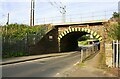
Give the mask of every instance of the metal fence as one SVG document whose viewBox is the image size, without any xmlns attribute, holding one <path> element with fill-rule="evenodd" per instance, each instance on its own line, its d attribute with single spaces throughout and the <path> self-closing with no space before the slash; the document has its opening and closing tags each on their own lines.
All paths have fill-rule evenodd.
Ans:
<svg viewBox="0 0 120 79">
<path fill-rule="evenodd" d="M 5 34 L 2 34 L 2 56 L 5 57 L 19 56 L 30 55 L 29 50 L 29 46 L 34 45 L 40 41 L 44 36 L 44 34 L 45 36 L 47 32 L 48 33 L 52 28 L 53 27 L 49 27 L 46 25 L 47 26 L 43 26 L 40 30 L 39 28 L 38 31 L 34 33 L 29 33 L 31 34 L 27 33 L 25 34 L 23 38 L 22 36 L 22 39 L 14 39 L 10 37 L 12 36 L 11 34 L 8 38 L 7 34 L 9 34 L 8 31 L 9 32 L 7 28 L 6 27 L 2 27 L 2 31 L 5 30 L 4 32 L 7 32 Z M 23 27 L 19 27 L 19 29 L 21 28 Z"/>
<path fill-rule="evenodd" d="M 81 49 L 80 60 L 82 62 L 88 57 L 92 55 L 93 54 L 98 53 L 96 52 L 100 49 L 98 49 L 98 45 L 92 45 L 83 49 Z"/>
<path fill-rule="evenodd" d="M 116 42 L 114 39 L 113 44 L 113 58 L 112 56 L 113 60 L 113 67 L 117 67 L 116 68 L 120 67 L 120 41 L 117 40 Z"/>
<path fill-rule="evenodd" d="M 65 19 L 65 23 L 78 22 L 84 22 L 90 21 L 94 21 L 98 20 L 96 21 L 103 20 L 108 20 L 112 17 L 113 13 L 113 12 L 117 12 L 118 10 L 117 9 L 113 9 L 113 10 L 98 11 L 90 12 L 82 12 L 84 13 L 80 12 L 82 13 L 67 14 L 66 13 Z M 56 16 L 50 15 L 54 17 L 48 17 L 38 18 L 34 19 L 36 20 L 35 24 L 42 24 L 53 23 L 54 24 L 59 23 L 63 23 L 62 18 L 62 16 Z"/>
</svg>

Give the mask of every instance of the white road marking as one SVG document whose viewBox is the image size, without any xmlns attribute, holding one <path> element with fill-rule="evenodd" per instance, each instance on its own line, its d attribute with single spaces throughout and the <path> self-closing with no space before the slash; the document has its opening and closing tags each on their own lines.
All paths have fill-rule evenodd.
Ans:
<svg viewBox="0 0 120 79">
<path fill-rule="evenodd" d="M 57 75 L 61 74 L 59 73 L 55 74 Z"/>
<path fill-rule="evenodd" d="M 75 66 L 80 63 L 78 62 L 72 65 Z"/>
</svg>

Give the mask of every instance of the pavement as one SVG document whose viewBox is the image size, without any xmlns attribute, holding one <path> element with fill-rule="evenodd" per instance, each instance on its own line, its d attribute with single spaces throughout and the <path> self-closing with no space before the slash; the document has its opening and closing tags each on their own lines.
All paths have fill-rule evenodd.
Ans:
<svg viewBox="0 0 120 79">
<path fill-rule="evenodd" d="M 4 65 L 18 63 L 28 61 L 39 59 L 52 57 L 59 56 L 66 55 L 74 53 L 75 52 L 68 52 L 64 53 L 55 53 L 51 54 L 39 55 L 28 56 L 18 57 L 9 58 L 3 59 L 2 60 L 0 63 L 0 65 Z"/>
<path fill-rule="evenodd" d="M 102 69 L 98 68 L 98 62 L 99 64 L 98 60 L 99 62 L 99 56 L 100 56 L 98 52 L 94 57 L 90 59 L 85 61 L 84 63 L 78 62 L 71 68 L 70 69 L 60 73 L 60 74 L 56 76 L 58 77 L 118 77 L 114 75 L 110 73 L 109 73 L 106 71 Z"/>
</svg>

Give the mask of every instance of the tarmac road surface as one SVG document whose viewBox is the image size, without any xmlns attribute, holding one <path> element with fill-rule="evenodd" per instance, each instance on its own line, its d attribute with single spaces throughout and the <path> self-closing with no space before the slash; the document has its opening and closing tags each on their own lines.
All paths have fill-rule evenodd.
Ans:
<svg viewBox="0 0 120 79">
<path fill-rule="evenodd" d="M 61 72 L 62 72 L 71 67 L 80 60 L 80 52 L 76 52 L 75 50 L 75 53 L 70 54 L 62 56 L 59 56 L 47 58 L 40 59 L 29 61 L 19 63 L 11 64 L 6 65 L 2 66 L 2 76 L 5 77 L 53 77 Z"/>
</svg>

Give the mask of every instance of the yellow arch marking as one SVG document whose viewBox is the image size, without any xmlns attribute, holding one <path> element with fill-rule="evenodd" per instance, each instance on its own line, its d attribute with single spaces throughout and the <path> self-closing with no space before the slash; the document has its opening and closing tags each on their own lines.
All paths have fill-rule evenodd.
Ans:
<svg viewBox="0 0 120 79">
<path fill-rule="evenodd" d="M 72 32 L 72 29 L 70 27 L 69 32 Z"/>
<path fill-rule="evenodd" d="M 60 40 L 59 36 L 58 39 L 59 40 Z"/>
<path fill-rule="evenodd" d="M 61 34 L 59 37 L 62 38 Z"/>
<path fill-rule="evenodd" d="M 68 32 L 64 31 L 64 35 L 68 34 L 66 33 Z"/>
<path fill-rule="evenodd" d="M 80 31 L 82 29 L 80 28 L 77 30 Z"/>
<path fill-rule="evenodd" d="M 97 35 L 96 38 L 99 38 L 100 36 L 101 35 Z"/>
<path fill-rule="evenodd" d="M 84 29 L 86 33 L 87 31 L 86 27 L 85 29 Z"/>
<path fill-rule="evenodd" d="M 64 36 L 64 32 L 60 35 Z"/>
<path fill-rule="evenodd" d="M 102 37 L 98 34 L 96 32 L 89 30 L 91 29 L 83 28 L 70 28 L 68 29 L 59 35 L 58 39 L 59 41 L 62 37 L 71 32 L 77 31 L 81 31 L 90 33 L 92 35 L 96 37 L 94 38 L 97 38 L 100 42 L 102 39 Z"/>
<path fill-rule="evenodd" d="M 102 37 L 99 37 L 101 38 L 97 39 L 101 41 L 102 39 Z"/>
<path fill-rule="evenodd" d="M 92 36 L 94 32 L 92 30 L 91 32 Z"/>
<path fill-rule="evenodd" d="M 77 28 L 75 28 L 75 31 L 77 31 Z"/>
<path fill-rule="evenodd" d="M 88 33 L 90 33 L 90 29 L 88 29 Z"/>
<path fill-rule="evenodd" d="M 74 32 L 74 28 L 72 28 L 72 32 Z"/>
<path fill-rule="evenodd" d="M 96 32 L 92 35 L 96 36 L 98 34 Z"/>
<path fill-rule="evenodd" d="M 69 33 L 69 30 L 67 30 L 67 33 Z"/>
</svg>

